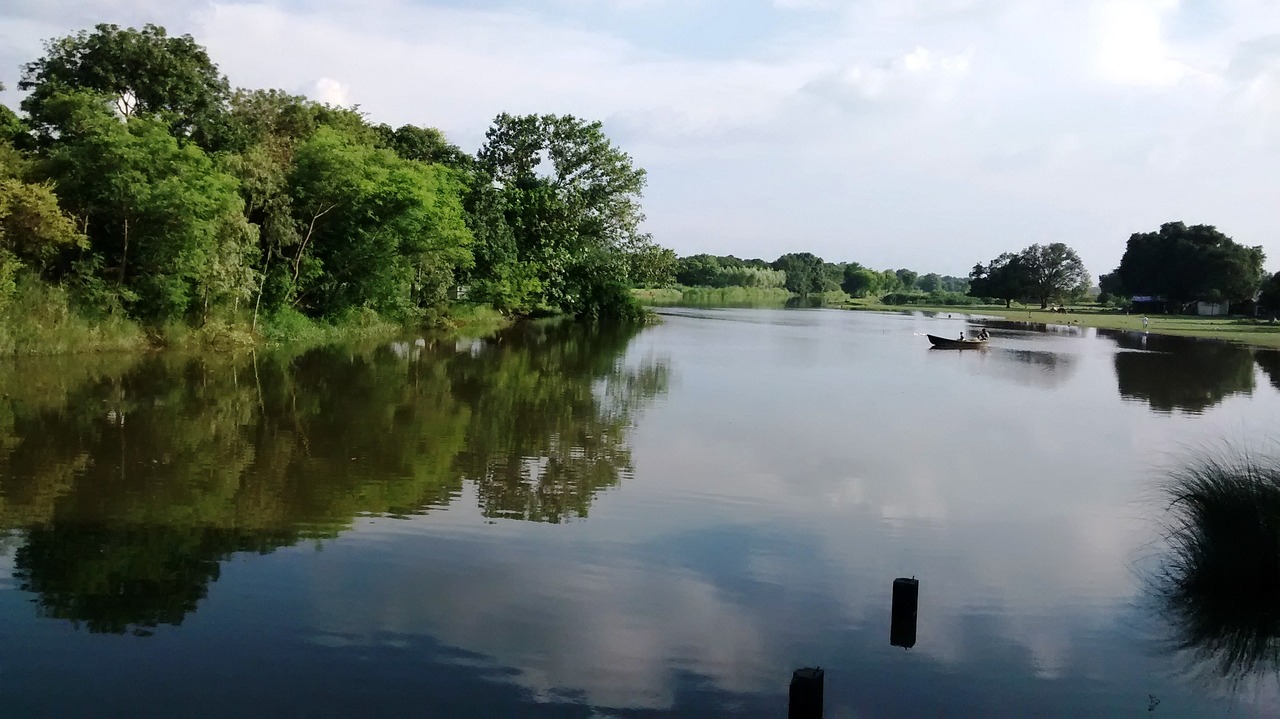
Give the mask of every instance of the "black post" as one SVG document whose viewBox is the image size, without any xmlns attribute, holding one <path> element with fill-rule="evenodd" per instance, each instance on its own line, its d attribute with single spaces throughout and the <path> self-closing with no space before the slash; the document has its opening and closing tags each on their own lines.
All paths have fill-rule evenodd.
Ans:
<svg viewBox="0 0 1280 719">
<path fill-rule="evenodd" d="M 916 644 L 919 581 L 913 578 L 896 578 L 893 583 L 891 627 L 891 645 L 910 649 Z"/>
<path fill-rule="evenodd" d="M 823 712 L 824 671 L 820 668 L 802 668 L 794 671 L 790 686 L 789 708 L 788 719 L 821 719 Z"/>
</svg>

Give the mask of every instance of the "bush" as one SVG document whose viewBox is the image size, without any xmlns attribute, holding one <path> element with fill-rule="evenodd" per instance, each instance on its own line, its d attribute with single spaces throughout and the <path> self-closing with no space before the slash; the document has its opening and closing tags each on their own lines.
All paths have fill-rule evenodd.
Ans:
<svg viewBox="0 0 1280 719">
<path fill-rule="evenodd" d="M 1225 456 L 1202 458 L 1174 474 L 1165 487 L 1170 512 L 1164 528 L 1170 549 L 1158 583 L 1167 618 L 1175 630 L 1175 646 L 1223 678 L 1238 680 L 1253 673 L 1280 671 L 1280 463 L 1229 450 Z"/>
</svg>

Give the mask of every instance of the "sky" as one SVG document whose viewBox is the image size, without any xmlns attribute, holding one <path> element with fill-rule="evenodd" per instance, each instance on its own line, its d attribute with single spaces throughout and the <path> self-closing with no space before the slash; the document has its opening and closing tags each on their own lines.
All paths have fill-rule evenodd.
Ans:
<svg viewBox="0 0 1280 719">
<path fill-rule="evenodd" d="M 493 117 L 502 112 L 571 114 L 603 122 L 608 136 L 648 172 L 645 230 L 682 255 L 703 252 L 772 259 L 785 252 L 810 251 L 829 260 L 965 276 L 974 264 L 1034 243 L 1063 242 L 1077 249 L 1093 277 L 1116 267 L 1129 236 L 1171 221 L 1212 224 L 1242 244 L 1264 246 L 1269 271 L 1280 269 L 1280 7 L 1274 0 L 543 0 L 285 0 L 186 2 L 151 0 L 5 0 L 0 11 L 0 102 L 16 107 L 20 65 L 41 55 L 43 41 L 107 22 L 136 27 L 151 21 L 201 42 L 235 87 L 282 89 L 336 104 L 358 104 L 373 122 L 436 126 L 467 151 L 477 150 Z"/>
</svg>

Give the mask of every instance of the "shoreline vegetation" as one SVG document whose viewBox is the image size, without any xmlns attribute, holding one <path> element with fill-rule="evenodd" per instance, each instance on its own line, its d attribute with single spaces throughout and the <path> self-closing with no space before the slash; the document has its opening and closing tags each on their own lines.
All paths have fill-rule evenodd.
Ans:
<svg viewBox="0 0 1280 719">
<path fill-rule="evenodd" d="M 1241 317 L 1204 317 L 1180 315 L 1148 315 L 1148 326 L 1143 330 L 1141 313 L 1126 314 L 1122 311 L 1097 305 L 1067 305 L 1068 313 L 1049 312 L 1033 307 L 1017 307 L 1007 308 L 1002 305 L 976 305 L 960 307 L 933 305 L 888 305 L 873 301 L 852 301 L 835 307 L 852 310 L 901 313 L 906 312 L 930 312 L 982 316 L 1032 324 L 1088 327 L 1218 340 L 1258 347 L 1280 349 L 1280 325 L 1253 318 Z"/>
<path fill-rule="evenodd" d="M 633 285 L 660 284 L 677 257 L 640 230 L 646 173 L 606 136 L 602 124 L 567 115 L 497 115 L 475 154 L 463 151 L 432 126 L 377 124 L 356 107 L 333 106 L 277 90 L 235 89 L 192 36 L 171 36 L 159 25 L 138 29 L 104 24 L 45 43 L 44 55 L 22 66 L 20 114 L 0 103 L 0 355 L 140 350 L 162 347 L 229 349 L 265 344 L 333 342 L 440 329 L 494 329 L 518 319 L 562 316 L 614 325 L 644 324 L 653 316 L 628 292 Z"/>
<path fill-rule="evenodd" d="M 806 304 L 844 310 L 896 313 L 930 312 L 950 315 L 988 317 L 1030 324 L 1088 327 L 1217 340 L 1263 348 L 1280 349 L 1280 324 L 1249 317 L 1203 317 L 1184 315 L 1147 315 L 1148 325 L 1144 331 L 1141 312 L 1125 314 L 1123 310 L 1094 303 L 1067 305 L 1065 313 L 1041 310 L 1033 305 L 1011 306 L 976 301 L 972 304 L 951 305 L 922 302 L 918 304 L 890 304 L 875 298 L 851 298 L 846 294 L 829 292 Z M 802 296 L 775 288 L 767 289 L 734 287 L 716 288 L 694 287 L 636 289 L 633 294 L 644 304 L 653 307 L 675 306 L 728 307 L 781 307 L 795 305 Z"/>
<path fill-rule="evenodd" d="M 18 289 L 0 324 L 0 356 L 40 356 L 174 350 L 236 351 L 257 348 L 303 347 L 377 340 L 389 340 L 413 334 L 424 335 L 452 334 L 476 337 L 489 336 L 512 325 L 516 320 L 482 304 L 452 303 L 431 325 L 420 322 L 397 322 L 367 309 L 354 311 L 333 319 L 314 319 L 290 310 L 261 317 L 255 329 L 248 318 L 212 319 L 196 327 L 178 321 L 150 327 L 136 320 L 115 315 L 99 318 L 86 318 L 58 288 L 29 285 Z"/>
</svg>

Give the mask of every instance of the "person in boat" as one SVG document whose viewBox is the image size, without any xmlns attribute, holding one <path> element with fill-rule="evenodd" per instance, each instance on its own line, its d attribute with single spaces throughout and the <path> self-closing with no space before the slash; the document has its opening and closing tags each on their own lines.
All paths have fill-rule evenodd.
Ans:
<svg viewBox="0 0 1280 719">
<path fill-rule="evenodd" d="M 964 332 L 965 331 L 961 330 L 959 338 L 960 339 L 958 340 L 963 342 L 965 339 Z"/>
<path fill-rule="evenodd" d="M 990 336 L 987 328 L 983 327 L 978 335 L 978 339 L 982 341 L 988 341 Z"/>
</svg>

